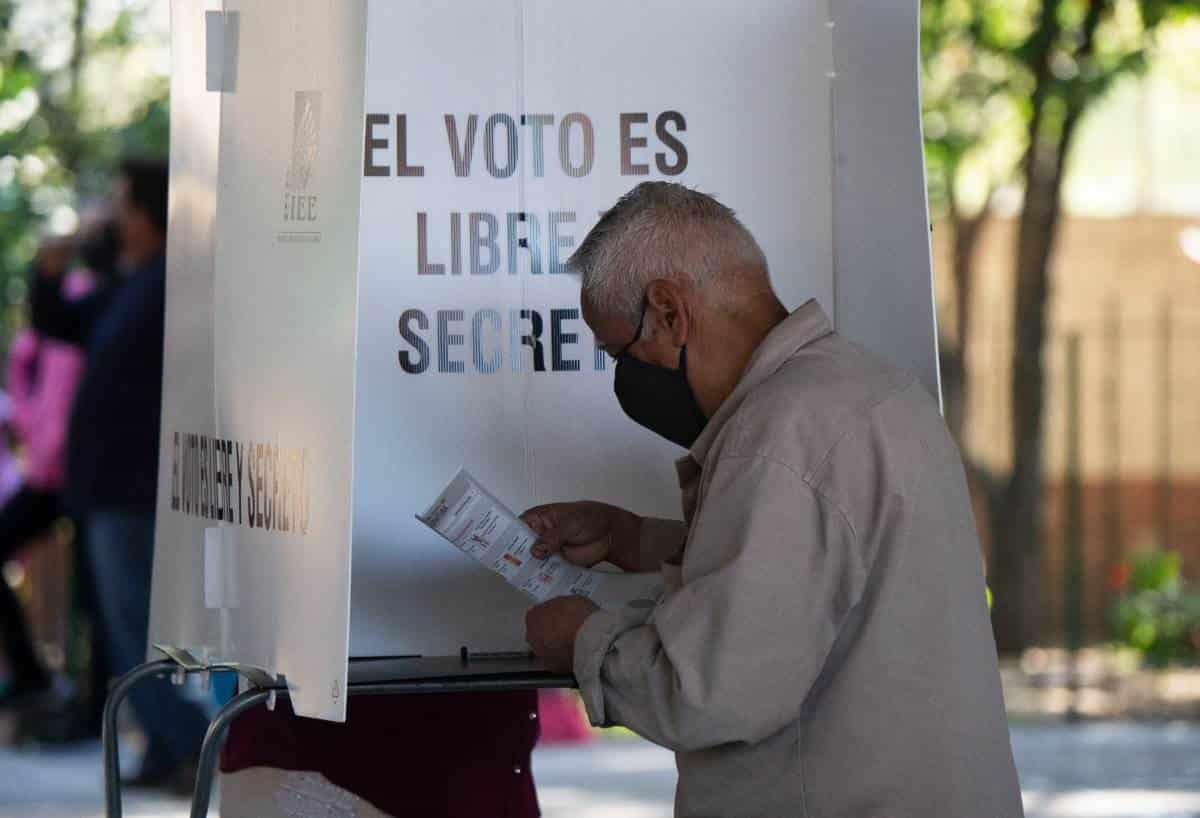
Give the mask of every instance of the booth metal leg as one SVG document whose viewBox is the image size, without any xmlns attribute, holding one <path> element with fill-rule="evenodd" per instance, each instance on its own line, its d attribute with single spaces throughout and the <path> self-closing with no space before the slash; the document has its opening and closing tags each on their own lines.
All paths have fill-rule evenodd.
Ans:
<svg viewBox="0 0 1200 818">
<path fill-rule="evenodd" d="M 190 817 L 195 818 L 206 818 L 208 811 L 218 755 L 228 726 L 243 712 L 269 699 L 272 694 L 282 692 L 258 689 L 244 692 L 231 699 L 217 714 L 209 725 L 202 747 L 198 766 Z"/>
<path fill-rule="evenodd" d="M 102 722 L 102 739 L 106 812 L 107 818 L 121 818 L 122 810 L 117 718 L 121 704 L 133 686 L 151 676 L 170 673 L 178 667 L 171 660 L 161 660 L 138 666 L 118 680 L 109 693 L 104 708 Z"/>
</svg>

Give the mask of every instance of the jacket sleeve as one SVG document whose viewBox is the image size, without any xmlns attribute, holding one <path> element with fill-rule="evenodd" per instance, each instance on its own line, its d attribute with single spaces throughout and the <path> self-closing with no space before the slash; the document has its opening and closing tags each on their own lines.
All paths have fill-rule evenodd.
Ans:
<svg viewBox="0 0 1200 818">
<path fill-rule="evenodd" d="M 591 720 L 597 724 L 621 724 L 675 751 L 693 751 L 733 742 L 758 742 L 795 720 L 836 639 L 842 623 L 861 595 L 865 577 L 851 525 L 843 513 L 786 465 L 760 456 L 722 458 L 715 467 L 694 521 L 679 577 L 666 577 L 668 590 L 647 621 L 622 611 L 593 613 L 578 634 L 575 647 L 575 672 Z M 678 569 L 667 564 L 663 571 L 674 574 Z"/>
<path fill-rule="evenodd" d="M 687 525 L 683 521 L 646 517 L 642 521 L 639 549 L 639 561 L 643 566 L 655 566 L 677 559 L 682 553 L 687 535 Z M 656 570 L 648 567 L 645 570 Z"/>
<path fill-rule="evenodd" d="M 32 487 L 47 490 L 57 488 L 63 480 L 69 421 L 74 397 L 84 369 L 83 353 L 79 348 L 57 341 L 43 343 L 40 365 L 37 404 L 38 416 L 28 440 L 29 448 L 26 464 L 26 478 Z"/>
<path fill-rule="evenodd" d="M 36 413 L 33 372 L 35 367 L 39 344 L 36 335 L 27 329 L 19 333 L 10 346 L 6 369 L 6 385 L 11 403 L 11 425 L 15 435 L 21 444 L 27 445 L 30 432 L 36 420 Z"/>
</svg>

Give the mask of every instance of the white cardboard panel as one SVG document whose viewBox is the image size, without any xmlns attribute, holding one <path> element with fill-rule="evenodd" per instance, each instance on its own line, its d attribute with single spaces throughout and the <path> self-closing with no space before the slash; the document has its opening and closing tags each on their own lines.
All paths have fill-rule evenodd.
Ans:
<svg viewBox="0 0 1200 818">
<path fill-rule="evenodd" d="M 225 92 L 208 92 L 202 71 L 181 71 L 174 82 L 181 90 L 172 129 L 182 141 L 191 130 L 212 128 L 205 116 L 219 99 L 219 164 L 208 298 L 189 268 L 184 249 L 169 252 L 168 334 L 180 350 L 167 364 L 155 610 L 152 641 L 166 641 L 226 660 L 240 661 L 287 675 L 297 712 L 329 718 L 343 718 L 348 637 L 357 251 L 365 4 L 312 1 L 271 3 L 225 1 L 224 69 L 235 50 L 236 84 L 221 81 Z M 207 610 L 196 592 L 204 587 L 203 526 L 216 524 L 234 529 L 238 608 Z M 179 0 L 173 10 L 177 61 L 206 62 L 190 32 L 204 25 L 203 6 Z M 209 371 L 209 392 L 185 396 L 171 385 L 175 372 Z M 211 349 L 190 346 L 207 336 Z M 171 235 L 184 217 L 176 210 Z M 210 421 L 195 412 L 205 405 Z"/>
<path fill-rule="evenodd" d="M 164 345 L 163 416 L 159 465 L 159 493 L 152 591 L 150 642 L 217 649 L 216 624 L 205 610 L 202 584 L 192 580 L 203 575 L 204 529 L 212 523 L 200 518 L 169 513 L 172 478 L 172 429 L 179 428 L 211 431 L 216 429 L 213 371 L 213 261 L 217 200 L 220 96 L 206 91 L 206 11 L 221 11 L 221 0 L 172 0 L 170 172 L 166 333 Z"/>
<path fill-rule="evenodd" d="M 364 179 L 361 233 L 360 308 L 352 655 L 448 655 L 459 650 L 522 650 L 524 599 L 433 536 L 404 511 L 405 497 L 426 503 L 463 464 L 515 508 L 557 499 L 599 498 L 660 517 L 680 515 L 673 460 L 683 452 L 627 420 L 612 394 L 612 365 L 595 355 L 593 339 L 578 314 L 578 280 L 552 270 L 586 234 L 603 210 L 639 181 L 668 178 L 715 193 L 742 214 L 775 263 L 774 280 L 792 307 L 815 295 L 832 310 L 829 43 L 824 4 L 700 2 L 684 5 L 619 0 L 601 5 L 530 0 L 511 4 L 475 0 L 444 6 L 373 3 L 368 41 L 367 114 L 405 114 L 407 163 L 424 168 L 422 176 L 395 176 L 398 126 L 391 120 L 372 133 L 389 142 L 372 156 L 392 173 Z M 469 242 L 472 212 L 490 214 L 499 230 L 499 270 L 474 275 Z M 415 309 L 429 322 L 421 334 L 434 361 L 420 373 L 405 372 L 396 355 L 417 353 L 397 332 L 397 320 Z M 512 314 L 526 308 L 540 317 L 545 371 L 536 371 L 531 349 L 518 346 L 519 371 L 513 370 Z M 444 116 L 453 115 L 460 140 L 473 114 L 479 131 L 470 172 L 460 177 L 452 162 Z M 645 115 L 629 132 L 647 141 L 628 161 L 647 166 L 644 176 L 622 171 L 621 114 Z M 507 214 L 527 212 L 523 233 L 533 246 L 517 253 L 519 271 L 510 274 Z M 438 63 L 446 43 L 455 42 L 456 68 L 425 84 L 397 81 Z M 671 171 L 683 157 L 657 134 L 658 118 L 670 111 L 682 116 L 664 126 L 687 151 L 686 169 L 676 175 L 657 168 L 657 153 Z M 426 213 L 427 262 L 446 265 L 439 276 L 418 273 L 418 213 Z M 508 127 L 519 132 L 516 162 L 501 148 L 488 165 L 488 121 L 499 113 L 513 125 L 491 119 L 493 144 L 504 147 Z M 462 335 L 461 344 L 438 350 L 439 316 L 458 309 L 445 334 Z M 451 214 L 461 213 L 461 274 L 454 274 Z M 475 360 L 473 325 L 482 312 L 481 361 Z M 559 248 L 550 247 L 552 214 L 559 214 Z M 575 340 L 554 345 L 555 330 Z M 480 253 L 480 269 L 489 269 L 490 253 Z"/>
<path fill-rule="evenodd" d="M 406 311 L 419 309 L 429 322 L 421 332 L 437 358 L 437 310 L 462 310 L 464 319 L 445 323 L 445 335 L 471 335 L 471 316 L 481 309 L 499 309 L 507 326 L 508 306 L 519 305 L 522 276 L 453 274 L 450 247 L 450 212 L 461 212 L 463 235 L 469 231 L 467 212 L 482 211 L 500 215 L 521 210 L 517 177 L 494 179 L 487 174 L 482 147 L 489 115 L 519 112 L 519 26 L 514 3 L 473 1 L 450 4 L 371 3 L 367 47 L 366 113 L 384 116 L 387 122 L 371 132 L 388 145 L 371 153 L 370 163 L 388 167 L 388 175 L 362 178 L 358 376 L 354 588 L 352 655 L 450 655 L 467 643 L 472 650 L 516 650 L 523 646 L 519 624 L 524 605 L 519 594 L 429 533 L 414 517 L 462 465 L 468 465 L 509 503 L 518 504 L 526 495 L 509 493 L 524 482 L 523 378 L 513 375 L 507 355 L 500 374 L 475 375 L 469 347 L 449 347 L 443 365 L 459 362 L 466 374 L 439 372 L 439 361 L 414 361 L 430 367 L 424 375 L 409 375 L 399 365 L 402 350 L 419 357 L 397 330 Z M 455 175 L 445 119 L 452 114 L 465 141 L 470 113 L 478 115 L 470 176 Z M 428 261 L 448 268 L 444 275 L 418 275 L 417 212 L 427 213 Z M 424 168 L 423 177 L 398 175 L 396 114 L 406 116 L 407 161 Z M 506 342 L 508 336 L 488 331 L 488 343 Z"/>
<path fill-rule="evenodd" d="M 936 334 L 919 99 L 919 24 L 917 0 L 836 0 L 834 36 L 837 161 L 836 168 L 837 324 L 839 331 L 896 365 L 916 373 L 932 395 L 941 400 Z"/>
</svg>

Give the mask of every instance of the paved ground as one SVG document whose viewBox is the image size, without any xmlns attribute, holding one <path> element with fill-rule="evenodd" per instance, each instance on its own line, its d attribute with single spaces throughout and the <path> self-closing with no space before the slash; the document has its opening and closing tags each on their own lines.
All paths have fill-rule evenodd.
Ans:
<svg viewBox="0 0 1200 818">
<path fill-rule="evenodd" d="M 1141 724 L 1101 723 L 1078 726 L 1015 726 L 1013 737 L 1029 818 L 1200 818 L 1200 724 Z M 670 754 L 640 741 L 615 738 L 569 749 L 545 748 L 538 750 L 534 766 L 545 818 L 669 818 L 675 770 Z M 98 748 L 91 746 L 67 752 L 35 753 L 0 750 L 0 818 L 102 818 Z M 126 815 L 132 818 L 184 818 L 187 810 L 182 802 L 140 798 L 127 801 Z"/>
</svg>

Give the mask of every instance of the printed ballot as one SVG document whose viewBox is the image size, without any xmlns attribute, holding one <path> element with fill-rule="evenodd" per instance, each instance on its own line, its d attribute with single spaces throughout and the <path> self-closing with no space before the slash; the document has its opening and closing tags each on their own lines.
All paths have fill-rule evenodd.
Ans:
<svg viewBox="0 0 1200 818">
<path fill-rule="evenodd" d="M 661 592 L 662 582 L 658 574 L 628 574 L 580 568 L 555 555 L 542 559 L 535 557 L 532 550 L 538 536 L 508 508 L 485 489 L 464 468 L 460 470 L 425 513 L 417 518 L 462 551 L 487 567 L 539 603 L 558 596 L 575 595 L 589 598 L 602 608 L 613 609 L 629 604 L 638 607 L 651 607 Z"/>
</svg>

